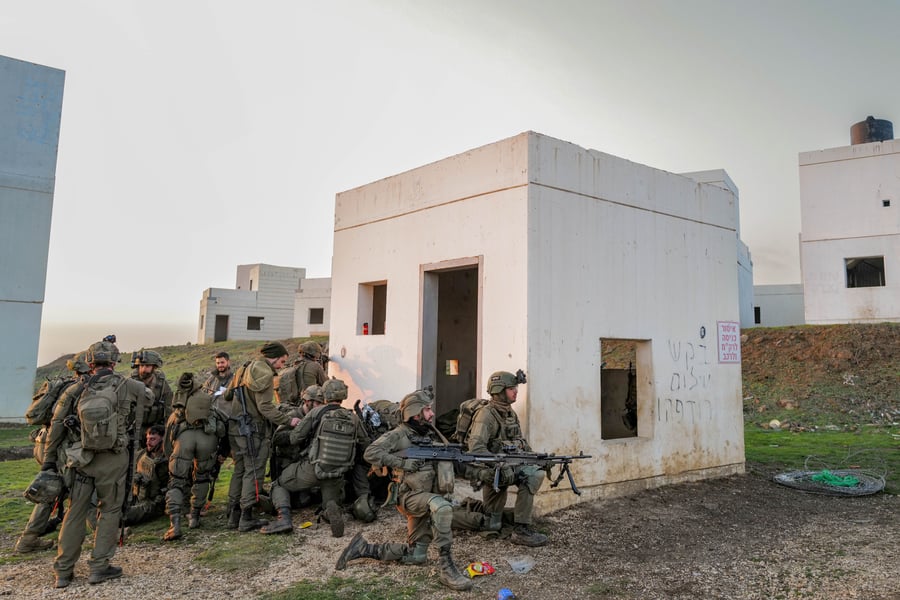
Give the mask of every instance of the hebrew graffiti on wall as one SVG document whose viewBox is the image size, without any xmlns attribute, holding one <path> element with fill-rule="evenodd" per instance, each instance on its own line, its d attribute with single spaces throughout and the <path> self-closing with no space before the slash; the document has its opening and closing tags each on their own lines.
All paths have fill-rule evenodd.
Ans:
<svg viewBox="0 0 900 600">
<path fill-rule="evenodd" d="M 666 395 L 657 398 L 657 420 L 662 423 L 682 423 L 693 424 L 712 420 L 712 405 L 708 398 L 708 393 L 712 376 L 709 357 L 709 349 L 706 343 L 689 341 L 668 340 L 668 354 L 671 361 L 669 371 L 669 385 Z"/>
</svg>

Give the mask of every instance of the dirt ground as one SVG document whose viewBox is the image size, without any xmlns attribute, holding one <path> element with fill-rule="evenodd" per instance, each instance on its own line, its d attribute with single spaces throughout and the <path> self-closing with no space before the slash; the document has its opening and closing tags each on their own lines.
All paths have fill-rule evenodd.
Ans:
<svg viewBox="0 0 900 600">
<path fill-rule="evenodd" d="M 352 561 L 345 572 L 334 572 L 334 561 L 351 536 L 361 529 L 371 541 L 399 541 L 404 536 L 404 523 L 397 513 L 381 508 L 378 522 L 366 525 L 350 520 L 344 538 L 331 538 L 328 528 L 294 530 L 291 550 L 266 568 L 251 572 L 224 573 L 196 565 L 190 558 L 216 542 L 220 519 L 211 517 L 202 529 L 187 534 L 202 538 L 196 544 L 126 543 L 113 561 L 126 569 L 123 579 L 89 587 L 84 556 L 76 569 L 76 581 L 66 591 L 52 589 L 52 552 L 44 552 L 24 562 L 0 566 L 0 596 L 19 598 L 91 597 L 100 599 L 256 597 L 303 579 L 325 580 L 334 575 L 352 578 L 382 576 L 402 582 L 427 576 L 419 598 L 429 600 L 448 598 L 495 598 L 499 588 L 510 588 L 520 599 L 593 598 L 650 599 L 763 599 L 788 598 L 900 600 L 900 497 L 883 494 L 848 499 L 808 494 L 772 483 L 770 474 L 751 468 L 746 475 L 665 487 L 626 497 L 593 501 L 540 518 L 536 525 L 551 536 L 551 544 L 541 548 L 526 548 L 463 531 L 456 536 L 453 549 L 460 567 L 472 561 L 488 561 L 497 569 L 495 574 L 476 578 L 472 592 L 450 592 L 438 584 L 435 550 L 427 567 L 410 567 L 367 560 Z M 525 556 L 532 558 L 535 566 L 525 574 L 515 574 L 506 559 Z M 312 517 L 307 511 L 296 511 L 295 524 Z M 5 539 L 3 554 L 8 554 L 14 539 Z"/>
</svg>

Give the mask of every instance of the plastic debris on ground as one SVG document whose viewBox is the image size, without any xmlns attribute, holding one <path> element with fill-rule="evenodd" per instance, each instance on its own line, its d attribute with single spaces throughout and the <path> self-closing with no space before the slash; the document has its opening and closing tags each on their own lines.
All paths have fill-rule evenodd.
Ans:
<svg viewBox="0 0 900 600">
<path fill-rule="evenodd" d="M 530 556 L 526 555 L 510 557 L 506 559 L 513 571 L 518 574 L 524 574 L 530 571 L 534 567 L 535 563 L 534 559 Z"/>
<path fill-rule="evenodd" d="M 494 567 L 488 562 L 471 562 L 466 568 L 466 572 L 471 579 L 477 576 L 488 575 L 493 574 L 495 571 Z"/>
</svg>

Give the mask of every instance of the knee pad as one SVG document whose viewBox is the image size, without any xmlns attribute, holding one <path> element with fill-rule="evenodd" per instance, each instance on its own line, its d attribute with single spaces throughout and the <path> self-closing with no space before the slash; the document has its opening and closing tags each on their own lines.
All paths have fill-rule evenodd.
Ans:
<svg viewBox="0 0 900 600">
<path fill-rule="evenodd" d="M 186 479 L 190 478 L 193 468 L 193 460 L 176 456 L 170 458 L 169 468 L 170 466 L 170 475 L 175 478 Z"/>
<path fill-rule="evenodd" d="M 448 532 L 451 528 L 453 515 L 452 510 L 452 505 L 444 499 L 440 497 L 440 502 L 433 500 L 428 503 L 431 510 L 431 518 L 436 530 L 440 532 Z"/>
</svg>

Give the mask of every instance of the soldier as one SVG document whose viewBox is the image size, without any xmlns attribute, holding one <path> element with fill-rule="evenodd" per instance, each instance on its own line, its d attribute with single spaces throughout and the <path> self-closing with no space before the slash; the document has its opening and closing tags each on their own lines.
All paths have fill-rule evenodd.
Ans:
<svg viewBox="0 0 900 600">
<path fill-rule="evenodd" d="M 272 458 L 270 464 L 270 476 L 274 482 L 288 465 L 300 461 L 305 454 L 309 444 L 291 444 L 291 433 L 294 429 L 288 424 L 278 426 L 272 437 Z M 278 408 L 289 417 L 298 417 L 302 420 L 305 415 L 315 406 L 320 406 L 324 404 L 324 397 L 321 386 L 313 385 L 305 389 L 302 394 L 302 403 L 299 407 L 286 404 L 278 404 Z"/>
<path fill-rule="evenodd" d="M 181 512 L 186 498 L 190 498 L 190 511 L 188 527 L 194 529 L 200 526 L 201 511 L 206 501 L 212 477 L 211 473 L 215 465 L 219 437 L 225 435 L 225 423 L 219 420 L 212 408 L 212 397 L 191 373 L 185 373 L 179 378 L 178 388 L 173 401 L 174 410 L 167 423 L 166 432 L 166 445 L 169 456 L 168 468 L 170 479 L 169 488 L 166 494 L 166 511 L 170 517 L 170 528 L 164 535 L 164 540 L 171 541 L 181 538 Z"/>
<path fill-rule="evenodd" d="M 467 590 L 472 588 L 472 581 L 462 575 L 454 563 L 451 550 L 452 538 L 452 505 L 438 489 L 438 477 L 435 468 L 436 462 L 400 458 L 396 453 L 422 441 L 440 440 L 432 424 L 434 415 L 430 395 L 422 390 L 405 396 L 400 407 L 402 422 L 398 427 L 382 435 L 370 445 L 365 454 L 365 459 L 376 467 L 389 466 L 393 472 L 392 494 L 398 509 L 407 519 L 407 543 L 389 543 L 371 544 L 364 539 L 361 532 L 356 534 L 340 556 L 336 564 L 336 570 L 345 569 L 347 561 L 359 558 L 372 558 L 384 561 L 399 561 L 404 564 L 422 565 L 426 563 L 428 546 L 432 541 L 439 549 L 442 584 L 453 590 Z"/>
<path fill-rule="evenodd" d="M 227 416 L 230 412 L 230 408 L 223 396 L 233 376 L 229 354 L 223 350 L 214 354 L 215 369 L 208 377 L 203 387 L 205 391 L 213 397 L 213 408 L 220 420 L 227 426 Z M 231 454 L 229 439 L 227 433 L 219 437 L 216 455 L 216 462 L 211 472 L 211 482 L 208 500 L 212 500 L 212 493 L 223 463 Z M 202 515 L 206 513 L 201 511 Z"/>
<path fill-rule="evenodd" d="M 470 467 L 468 476 L 483 483 L 482 492 L 485 512 L 489 518 L 485 530 L 498 531 L 502 528 L 502 514 L 506 501 L 508 488 L 514 484 L 517 489 L 514 512 L 515 524 L 511 538 L 512 543 L 528 546 L 544 546 L 548 541 L 548 537 L 531 529 L 534 498 L 545 478 L 544 472 L 535 465 L 506 466 L 501 469 L 498 492 L 493 490 L 494 468 L 486 464 Z M 531 452 L 530 446 L 523 436 L 517 413 L 510 407 L 517 400 L 518 386 L 518 377 L 512 373 L 501 371 L 492 374 L 488 380 L 487 391 L 491 396 L 491 400 L 474 413 L 466 441 L 468 453 L 478 454 L 506 452 L 504 447 L 513 446 L 520 451 Z"/>
<path fill-rule="evenodd" d="M 143 350 L 132 353 L 132 378 L 140 381 L 152 391 L 153 401 L 144 405 L 142 421 L 143 428 L 140 439 L 143 446 L 147 430 L 151 425 L 158 424 L 164 428 L 167 420 L 172 410 L 172 403 L 173 393 L 161 369 L 163 362 L 161 355 L 153 350 Z"/>
<path fill-rule="evenodd" d="M 313 409 L 290 434 L 291 445 L 303 447 L 309 444 L 309 452 L 302 459 L 287 466 L 272 484 L 270 493 L 273 503 L 278 511 L 278 519 L 260 530 L 266 534 L 292 531 L 290 508 L 290 493 L 307 491 L 317 487 L 321 490 L 324 514 L 329 523 L 334 537 L 340 537 L 345 533 L 341 504 L 343 497 L 345 475 L 349 470 L 354 472 L 353 482 L 357 495 L 364 498 L 366 513 L 360 512 L 368 520 L 374 520 L 374 513 L 369 505 L 369 491 L 366 467 L 358 468 L 356 458 L 364 452 L 370 441 L 356 413 L 341 406 L 341 402 L 347 398 L 347 387 L 341 379 L 331 378 L 322 388 L 326 404 Z"/>
<path fill-rule="evenodd" d="M 280 411 L 274 403 L 274 380 L 278 370 L 284 366 L 288 356 L 286 348 L 279 342 L 270 342 L 261 347 L 259 358 L 240 367 L 234 375 L 231 388 L 241 387 L 245 401 L 243 406 L 239 399 L 237 390 L 233 392 L 228 432 L 234 460 L 234 470 L 229 490 L 228 527 L 244 532 L 260 528 L 266 521 L 255 518 L 253 510 L 258 503 L 270 447 L 270 436 L 276 426 L 288 423 L 295 427 L 301 420 L 297 417 L 289 417 Z M 242 419 L 246 428 L 242 433 L 241 423 Z"/>
<path fill-rule="evenodd" d="M 16 542 L 14 550 L 17 554 L 49 549 L 53 546 L 53 541 L 40 539 L 40 537 L 55 530 L 62 520 L 63 505 L 67 487 L 64 482 L 63 490 L 58 497 L 49 502 L 36 503 L 23 532 Z M 50 419 L 34 433 L 34 457 L 40 466 L 48 459 L 55 460 L 58 472 L 62 474 L 65 483 L 66 463 L 65 450 L 74 439 L 59 444 L 56 456 L 47 458 L 45 450 L 49 444 Z M 61 390 L 55 402 L 71 387 L 81 389 L 79 385 L 90 369 L 84 358 L 84 353 L 80 353 L 67 361 L 67 368 L 74 374 L 61 382 Z M 58 507 L 58 517 L 52 518 L 53 510 Z M 51 417 L 53 413 L 48 405 Z"/>
<path fill-rule="evenodd" d="M 161 425 L 152 425 L 147 431 L 145 438 L 145 447 L 138 452 L 135 462 L 135 472 L 132 486 L 133 492 L 133 505 L 126 510 L 124 519 L 126 525 L 132 525 L 154 519 L 164 514 L 165 510 L 166 490 L 169 483 L 168 458 L 163 443 L 165 431 Z"/>
<path fill-rule="evenodd" d="M 303 392 L 301 396 L 301 404 L 299 408 L 300 417 L 303 417 L 307 414 L 312 411 L 313 408 L 324 405 L 325 402 L 323 388 L 318 385 L 309 385 Z"/>
<path fill-rule="evenodd" d="M 125 496 L 125 483 L 129 467 L 130 448 L 135 448 L 127 433 L 130 425 L 140 429 L 140 415 L 135 409 L 147 398 L 145 385 L 117 374 L 112 370 L 119 358 L 119 349 L 112 342 L 97 342 L 88 349 L 85 358 L 91 368 L 91 376 L 84 384 L 84 391 L 79 394 L 66 394 L 57 411 L 64 415 L 75 414 L 80 422 L 80 445 L 75 444 L 67 450 L 68 463 L 75 471 L 70 494 L 70 506 L 61 527 L 57 557 L 54 563 L 57 588 L 65 588 L 71 584 L 75 564 L 80 556 L 85 535 L 85 521 L 92 506 L 92 496 L 96 493 L 99 512 L 89 564 L 91 572 L 87 583 L 96 584 L 122 575 L 122 568 L 108 564 L 115 553 L 117 533 Z M 57 433 L 57 429 L 64 426 L 55 414 L 51 425 L 50 440 L 42 470 L 57 471 L 56 453 L 64 431 Z"/>
</svg>

